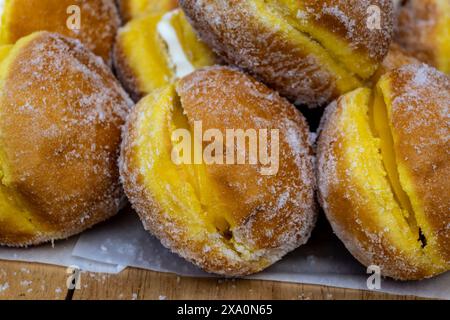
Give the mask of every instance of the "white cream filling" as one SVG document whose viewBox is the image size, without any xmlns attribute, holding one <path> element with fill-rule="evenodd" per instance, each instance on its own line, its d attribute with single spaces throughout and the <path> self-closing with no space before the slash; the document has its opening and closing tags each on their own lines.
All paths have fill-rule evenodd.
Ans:
<svg viewBox="0 0 450 320">
<path fill-rule="evenodd" d="M 184 51 L 177 35 L 176 31 L 171 23 L 172 16 L 178 11 L 175 10 L 164 15 L 159 23 L 158 22 L 157 29 L 158 33 L 167 45 L 168 49 L 169 58 L 175 70 L 175 75 L 177 78 L 181 78 L 195 71 L 194 67 L 190 62 Z"/>
</svg>

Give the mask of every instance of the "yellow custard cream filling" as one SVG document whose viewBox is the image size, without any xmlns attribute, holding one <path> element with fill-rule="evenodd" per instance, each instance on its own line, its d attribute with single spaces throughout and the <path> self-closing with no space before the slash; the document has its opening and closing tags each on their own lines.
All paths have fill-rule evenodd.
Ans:
<svg viewBox="0 0 450 320">
<path fill-rule="evenodd" d="M 346 175 L 350 177 L 354 183 L 363 202 L 370 206 L 370 210 L 364 210 L 358 213 L 364 216 L 364 220 L 372 221 L 373 226 L 399 248 L 423 261 L 424 264 L 434 265 L 438 268 L 445 264 L 435 251 L 435 238 L 421 209 L 407 170 L 397 159 L 395 144 L 395 132 L 391 124 L 391 103 L 388 98 L 390 82 L 387 77 L 383 77 L 375 90 L 362 88 L 349 93 L 342 97 L 344 105 L 338 126 L 343 129 L 343 151 L 344 159 L 343 168 L 347 168 Z"/>
<path fill-rule="evenodd" d="M 176 141 L 172 141 L 172 133 L 179 128 L 191 130 L 183 111 L 177 94 L 173 85 L 171 85 L 157 93 L 149 95 L 140 102 L 147 105 L 138 125 L 140 140 L 138 144 L 138 152 L 139 166 L 145 177 L 146 189 L 150 191 L 156 202 L 161 205 L 163 211 L 169 213 L 171 218 L 185 225 L 192 234 L 201 236 L 204 230 L 210 233 L 216 232 L 222 236 L 224 241 L 230 240 L 229 230 L 233 228 L 234 224 L 227 207 L 220 198 L 215 183 L 208 175 L 206 165 L 186 164 L 176 165 L 172 160 L 172 149 Z"/>
<path fill-rule="evenodd" d="M 186 75 L 198 68 L 215 64 L 214 55 L 203 43 L 199 41 L 192 28 L 186 20 L 181 10 L 178 9 L 165 14 L 154 14 L 135 19 L 128 23 L 119 33 L 119 41 L 124 57 L 132 72 L 137 79 L 139 90 L 145 93 L 149 93 L 159 88 L 163 88 L 177 79 Z"/>
</svg>

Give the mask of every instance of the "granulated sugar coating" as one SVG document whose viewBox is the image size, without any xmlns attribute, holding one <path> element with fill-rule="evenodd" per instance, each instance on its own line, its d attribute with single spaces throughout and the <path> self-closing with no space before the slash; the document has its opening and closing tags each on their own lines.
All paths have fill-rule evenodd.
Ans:
<svg viewBox="0 0 450 320">
<path fill-rule="evenodd" d="M 376 90 L 359 89 L 342 97 L 328 107 L 321 126 L 318 148 L 318 180 L 321 203 L 335 232 L 354 256 L 363 264 L 380 266 L 383 275 L 402 280 L 415 280 L 431 277 L 450 269 L 450 199 L 448 195 L 450 171 L 449 156 L 450 119 L 449 115 L 450 97 L 450 80 L 446 75 L 424 64 L 405 65 L 389 72 L 380 79 Z M 388 135 L 380 134 L 379 124 L 382 120 L 388 123 Z M 386 109 L 386 119 L 374 115 L 375 109 Z M 397 184 L 403 189 L 405 196 L 398 192 Z M 395 167 L 389 165 L 393 156 Z"/>
<path fill-rule="evenodd" d="M 399 9 L 395 35 L 395 41 L 400 44 L 405 51 L 412 56 L 446 73 L 450 73 L 450 48 L 448 44 L 450 41 L 450 1 L 446 0 L 409 0 Z"/>
<path fill-rule="evenodd" d="M 168 167 L 164 170 L 172 170 L 180 184 L 176 189 L 171 183 L 159 188 L 149 183 L 149 176 L 156 174 L 161 165 L 161 154 L 170 152 L 171 145 L 158 148 L 153 158 L 142 157 L 144 140 L 146 148 L 154 148 L 158 141 L 166 138 L 159 135 L 152 137 L 158 124 L 148 124 L 148 117 L 160 112 L 150 97 L 136 106 L 130 117 L 125 131 L 122 154 L 121 171 L 125 190 L 147 229 L 159 238 L 165 246 L 209 272 L 232 276 L 249 274 L 260 271 L 282 258 L 287 253 L 305 243 L 309 238 L 316 221 L 316 207 L 314 199 L 315 181 L 313 170 L 314 164 L 307 123 L 300 113 L 278 94 L 246 75 L 234 69 L 223 67 L 213 67 L 195 72 L 181 80 L 172 99 L 173 109 L 182 108 L 183 114 L 192 129 L 195 121 L 202 121 L 203 130 L 216 129 L 224 133 L 226 129 L 279 129 L 280 145 L 278 174 L 265 176 L 261 174 L 262 165 L 212 164 L 205 167 L 206 172 L 195 175 L 193 179 L 186 178 L 187 167 Z M 228 230 L 222 230 L 220 225 L 212 229 L 211 222 L 215 217 L 228 221 Z M 172 201 L 178 205 L 183 202 L 186 215 L 180 216 L 175 208 L 169 208 L 165 205 Z M 186 194 L 191 188 L 197 190 L 187 201 Z M 173 115 L 166 115 L 160 122 L 170 122 Z M 194 206 L 198 201 L 206 204 L 200 208 Z M 205 187 L 196 187 L 192 179 Z M 224 147 L 224 154 L 231 152 Z"/>
<path fill-rule="evenodd" d="M 0 227 L 0 243 L 6 245 L 29 245 L 73 235 L 117 213 L 122 195 L 118 177 L 117 161 L 121 127 L 132 104 L 129 98 L 100 58 L 93 55 L 78 42 L 52 33 L 41 32 L 22 39 L 14 46 L 2 66 L 2 81 L 0 101 L 0 136 L 2 179 L 2 191 L 8 194 L 16 211 L 0 213 L 2 220 Z"/>
<path fill-rule="evenodd" d="M 393 10 L 392 0 L 363 1 L 329 0 L 288 1 L 240 0 L 227 1 L 209 0 L 181 0 L 180 4 L 201 38 L 227 62 L 246 70 L 294 102 L 312 107 L 323 105 L 341 94 L 361 86 L 363 81 L 371 76 L 388 52 L 393 26 L 392 16 Z"/>
</svg>

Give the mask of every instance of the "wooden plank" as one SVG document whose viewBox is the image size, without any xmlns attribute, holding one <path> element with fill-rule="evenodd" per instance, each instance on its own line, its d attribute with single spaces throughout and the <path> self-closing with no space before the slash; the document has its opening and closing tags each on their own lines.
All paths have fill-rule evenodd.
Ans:
<svg viewBox="0 0 450 320">
<path fill-rule="evenodd" d="M 72 299 L 167 299 L 171 300 L 186 299 L 204 299 L 211 300 L 222 299 L 226 300 L 235 299 L 276 299 L 297 300 L 332 299 L 418 299 L 414 297 L 396 296 L 381 293 L 308 285 L 248 280 L 228 280 L 185 278 L 174 275 L 134 269 L 128 269 L 118 275 L 106 275 L 84 274 L 81 279 L 81 290 L 76 290 Z"/>
<path fill-rule="evenodd" d="M 41 300 L 42 299 L 49 299 L 56 300 L 65 299 L 68 291 L 66 283 L 68 276 L 66 273 L 66 268 L 40 264 L 35 264 L 18 262 L 0 261 L 0 299 L 18 300 L 33 299 Z"/>
<path fill-rule="evenodd" d="M 248 280 L 228 280 L 185 278 L 170 274 L 160 273 L 131 268 L 117 275 L 98 274 L 85 272 L 81 274 L 80 283 L 80 289 L 69 295 L 66 285 L 68 275 L 65 268 L 46 265 L 16 262 L 0 261 L 0 299 L 63 299 L 67 297 L 73 299 L 105 299 L 109 300 L 162 299 L 174 300 L 179 299 L 239 299 L 277 299 L 298 300 L 333 299 L 418 299 L 414 297 L 396 296 L 381 293 L 319 286 Z"/>
</svg>

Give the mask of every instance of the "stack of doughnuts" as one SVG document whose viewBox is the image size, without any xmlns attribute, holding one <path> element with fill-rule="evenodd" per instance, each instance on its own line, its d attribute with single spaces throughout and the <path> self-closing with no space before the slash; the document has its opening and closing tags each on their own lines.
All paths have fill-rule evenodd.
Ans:
<svg viewBox="0 0 450 320">
<path fill-rule="evenodd" d="M 164 246 L 206 271 L 226 276 L 243 276 L 262 271 L 308 241 L 314 229 L 321 206 L 336 235 L 363 266 L 378 265 L 383 275 L 401 280 L 417 280 L 432 277 L 450 270 L 450 171 L 448 110 L 450 103 L 449 55 L 449 0 L 404 1 L 284 0 L 147 0 L 43 1 L 7 0 L 0 3 L 2 17 L 0 37 L 0 245 L 15 246 L 33 245 L 74 235 L 116 214 L 127 197 L 144 225 Z M 322 116 L 317 138 L 311 131 L 312 113 Z M 74 30 L 80 12 L 82 22 Z"/>
</svg>

